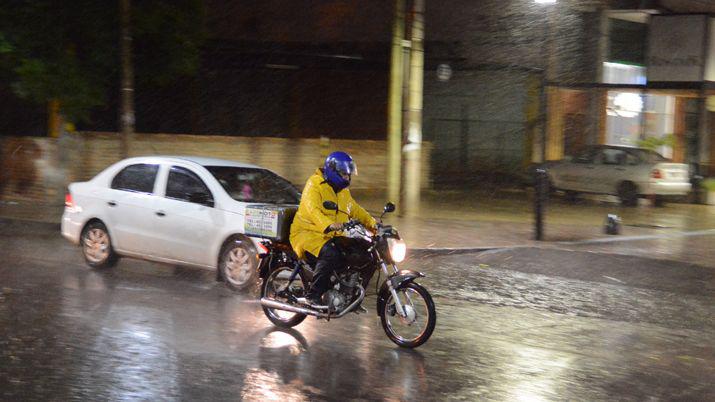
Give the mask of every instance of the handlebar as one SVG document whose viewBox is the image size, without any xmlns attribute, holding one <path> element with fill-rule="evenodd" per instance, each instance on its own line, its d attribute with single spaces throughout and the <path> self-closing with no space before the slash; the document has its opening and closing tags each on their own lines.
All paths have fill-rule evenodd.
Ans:
<svg viewBox="0 0 715 402">
<path fill-rule="evenodd" d="M 362 225 L 359 221 L 355 220 L 350 220 L 350 221 L 343 224 L 343 226 L 342 230 L 349 230 L 358 226 L 360 226 Z"/>
<path fill-rule="evenodd" d="M 337 229 L 332 229 L 328 230 L 328 232 L 339 231 L 346 231 L 354 228 L 357 227 L 364 226 L 359 221 L 355 220 L 351 220 L 348 222 L 342 223 L 341 227 Z"/>
</svg>

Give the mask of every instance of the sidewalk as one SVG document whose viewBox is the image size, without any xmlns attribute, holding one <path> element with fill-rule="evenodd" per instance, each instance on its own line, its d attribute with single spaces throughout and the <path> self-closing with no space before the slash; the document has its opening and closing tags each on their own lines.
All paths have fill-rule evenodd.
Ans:
<svg viewBox="0 0 715 402">
<path fill-rule="evenodd" d="M 652 236 L 715 229 L 715 207 L 711 206 L 687 204 L 671 204 L 656 208 L 644 204 L 634 208 L 625 208 L 606 197 L 594 198 L 571 205 L 558 197 L 551 199 L 546 206 L 543 241 L 534 241 L 534 212 L 532 194 L 521 191 L 431 191 L 423 194 L 419 211 L 415 216 L 400 216 L 400 204 L 397 205 L 397 213 L 386 215 L 385 222 L 397 226 L 410 249 L 464 249 L 497 248 L 523 246 L 544 246 L 560 242 L 578 242 L 605 239 L 617 240 L 640 236 Z M 24 220 L 59 224 L 64 206 L 31 202 L 0 201 L 0 218 Z M 383 193 L 354 191 L 353 196 L 358 202 L 374 214 L 378 214 L 387 199 Z M 618 236 L 604 234 L 604 224 L 607 214 L 616 214 L 622 218 L 622 230 Z"/>
<path fill-rule="evenodd" d="M 423 193 L 419 213 L 414 217 L 386 216 L 385 221 L 395 225 L 412 248 L 450 249 L 493 248 L 524 246 L 538 247 L 561 242 L 616 241 L 643 236 L 656 236 L 715 229 L 715 207 L 690 204 L 667 204 L 663 207 L 651 207 L 646 202 L 635 208 L 621 206 L 613 197 L 597 196 L 571 204 L 557 196 L 550 199 L 546 205 L 543 241 L 536 241 L 533 196 L 529 191 L 504 190 L 500 191 L 448 191 Z M 379 211 L 384 203 L 384 195 L 379 193 L 356 193 L 354 198 L 373 213 Z M 617 214 L 622 220 L 620 234 L 615 236 L 604 233 L 604 224 L 608 214 Z"/>
</svg>

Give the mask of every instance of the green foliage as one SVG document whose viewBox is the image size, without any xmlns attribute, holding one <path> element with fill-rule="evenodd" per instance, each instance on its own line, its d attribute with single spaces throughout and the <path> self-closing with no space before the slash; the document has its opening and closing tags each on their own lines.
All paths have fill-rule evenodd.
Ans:
<svg viewBox="0 0 715 402">
<path fill-rule="evenodd" d="M 715 191 L 715 178 L 706 178 L 700 183 L 701 187 L 702 187 L 708 191 Z"/>
<path fill-rule="evenodd" d="M 675 144 L 675 136 L 672 134 L 668 134 L 662 137 L 648 137 L 643 140 L 639 140 L 636 146 L 654 151 L 656 151 L 658 147 L 664 146 L 673 147 Z"/>
<path fill-rule="evenodd" d="M 0 34 L 0 54 L 4 54 L 9 53 L 12 51 L 12 46 L 8 40 L 7 42 L 7 40 L 2 33 L 1 31 Z"/>
<path fill-rule="evenodd" d="M 21 98 L 42 104 L 54 99 L 59 100 L 62 114 L 71 121 L 87 120 L 92 108 L 105 104 L 110 91 L 119 91 L 120 70 L 119 39 L 119 1 L 76 0 L 59 2 L 54 0 L 25 0 L 9 2 L 0 7 L 0 77 L 11 83 L 11 88 Z M 182 75 L 193 73 L 197 69 L 199 48 L 203 40 L 203 3 L 199 0 L 134 0 L 132 10 L 133 60 L 137 85 L 165 85 Z"/>
<path fill-rule="evenodd" d="M 194 74 L 199 64 L 200 47 L 204 40 L 206 35 L 203 24 L 204 16 L 203 2 L 195 0 L 145 0 L 135 3 L 133 11 L 134 31 L 134 38 L 136 45 L 134 49 L 134 60 L 139 69 L 136 77 L 138 85 L 159 86 L 166 85 L 178 77 Z"/>
</svg>

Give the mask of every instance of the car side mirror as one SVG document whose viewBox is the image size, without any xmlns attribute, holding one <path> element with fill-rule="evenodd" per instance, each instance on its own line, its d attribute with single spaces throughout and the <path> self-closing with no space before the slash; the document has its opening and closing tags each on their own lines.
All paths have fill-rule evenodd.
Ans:
<svg viewBox="0 0 715 402">
<path fill-rule="evenodd" d="M 394 212 L 396 208 L 394 204 L 390 202 L 388 202 L 384 207 L 383 211 L 385 212 L 383 213 L 390 213 Z"/>
<path fill-rule="evenodd" d="M 338 207 L 336 203 L 332 201 L 324 201 L 323 203 L 323 207 L 328 210 L 338 211 Z"/>
<path fill-rule="evenodd" d="M 195 192 L 190 194 L 189 198 L 189 202 L 196 203 L 207 206 L 212 207 L 214 206 L 214 202 L 210 194 L 203 192 Z"/>
</svg>

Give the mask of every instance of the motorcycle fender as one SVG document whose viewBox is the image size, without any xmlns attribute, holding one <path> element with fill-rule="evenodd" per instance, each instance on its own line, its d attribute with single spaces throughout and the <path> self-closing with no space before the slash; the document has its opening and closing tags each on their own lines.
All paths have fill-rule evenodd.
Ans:
<svg viewBox="0 0 715 402">
<path fill-rule="evenodd" d="M 391 281 L 393 288 L 398 289 L 420 277 L 426 277 L 423 273 L 411 270 L 401 270 L 390 276 L 382 285 L 377 297 L 377 314 L 379 315 L 384 308 L 385 304 L 390 297 L 390 293 L 387 281 Z"/>
<path fill-rule="evenodd" d="M 266 279 L 271 272 L 278 266 L 283 265 L 291 265 L 292 267 L 292 262 L 286 254 L 282 252 L 278 252 L 271 254 L 263 254 L 259 255 L 260 261 L 258 268 L 259 278 Z"/>
</svg>

